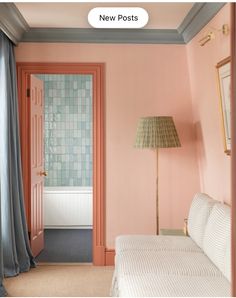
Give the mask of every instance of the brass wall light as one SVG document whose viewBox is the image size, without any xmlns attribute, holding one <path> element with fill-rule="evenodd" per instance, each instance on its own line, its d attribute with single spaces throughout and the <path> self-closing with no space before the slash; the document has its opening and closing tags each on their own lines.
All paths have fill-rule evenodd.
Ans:
<svg viewBox="0 0 236 298">
<path fill-rule="evenodd" d="M 200 46 L 203 46 L 208 42 L 214 39 L 215 39 L 215 32 L 220 32 L 224 35 L 228 35 L 229 33 L 229 25 L 227 24 L 223 24 L 221 28 L 222 29 L 218 29 L 210 27 L 211 31 L 208 32 L 204 37 L 199 40 Z"/>
</svg>

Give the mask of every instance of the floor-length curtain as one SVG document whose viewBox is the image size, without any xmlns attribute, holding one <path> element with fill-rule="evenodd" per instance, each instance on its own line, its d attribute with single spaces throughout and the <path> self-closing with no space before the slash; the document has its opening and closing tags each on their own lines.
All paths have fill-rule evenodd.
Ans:
<svg viewBox="0 0 236 298">
<path fill-rule="evenodd" d="M 1 248 L 3 264 L 1 269 L 5 276 L 13 276 L 23 272 L 28 271 L 31 266 L 34 266 L 34 262 L 30 248 L 28 238 L 28 234 L 25 215 L 21 166 L 19 131 L 18 114 L 17 84 L 16 79 L 16 68 L 14 54 L 14 47 L 10 40 L 6 37 L 4 33 L 0 31 L 0 152 L 1 206 Z"/>
<path fill-rule="evenodd" d="M 6 296 L 7 294 L 3 285 L 3 274 L 4 276 L 3 269 L 3 248 L 1 238 L 1 220 L 0 223 L 0 297 Z M 1 190 L 0 192 L 0 203 L 1 201 Z M 1 203 L 0 205 L 0 215 L 1 213 Z M 1 184 L 0 186 L 0 191 L 1 189 Z"/>
</svg>

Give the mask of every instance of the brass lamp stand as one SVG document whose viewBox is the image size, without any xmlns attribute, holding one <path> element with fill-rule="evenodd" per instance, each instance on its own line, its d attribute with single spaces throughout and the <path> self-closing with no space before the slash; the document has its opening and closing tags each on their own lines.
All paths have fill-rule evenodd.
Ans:
<svg viewBox="0 0 236 298">
<path fill-rule="evenodd" d="M 158 185 L 158 148 L 168 148 L 179 147 L 181 146 L 174 122 L 172 117 L 168 116 L 154 116 L 152 117 L 146 117 L 140 118 L 137 129 L 135 145 L 136 148 L 143 148 L 156 149 L 157 153 L 157 167 L 156 190 L 156 232 L 158 236 L 159 232 L 159 208 Z"/>
</svg>

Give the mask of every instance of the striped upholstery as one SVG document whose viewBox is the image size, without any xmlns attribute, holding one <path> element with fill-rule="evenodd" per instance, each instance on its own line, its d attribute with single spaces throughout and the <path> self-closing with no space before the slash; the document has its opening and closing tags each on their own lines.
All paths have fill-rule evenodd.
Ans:
<svg viewBox="0 0 236 298">
<path fill-rule="evenodd" d="M 119 256 L 119 260 L 116 265 L 111 292 L 112 296 L 118 296 L 122 297 L 127 296 L 137 297 L 152 296 L 230 296 L 230 284 L 220 271 L 209 259 L 203 252 L 157 251 L 134 250 L 121 252 Z M 201 289 L 198 289 L 199 285 Z"/>
<path fill-rule="evenodd" d="M 224 276 L 230 281 L 231 281 L 231 235 L 227 241 L 226 252 L 225 257 L 225 261 L 222 272 L 223 272 Z"/>
<path fill-rule="evenodd" d="M 116 288 L 116 292 L 112 292 L 113 296 L 126 297 L 207 297 L 230 297 L 230 284 L 225 278 L 219 277 L 190 276 L 186 277 L 187 276 L 165 275 L 146 274 L 144 275 L 130 275 L 120 278 L 119 283 Z"/>
<path fill-rule="evenodd" d="M 131 275 L 151 273 L 160 275 L 167 275 L 204 276 L 216 276 L 223 277 L 222 273 L 218 269 L 209 259 L 204 253 L 181 252 L 169 251 L 133 251 L 131 252 L 127 251 L 122 253 L 122 257 L 119 258 L 119 262 L 116 265 L 116 271 L 118 276 L 122 276 Z"/>
<path fill-rule="evenodd" d="M 163 251 L 168 250 L 181 251 L 185 251 L 200 252 L 201 250 L 196 244 L 190 237 L 179 236 L 147 235 L 123 235 L 117 237 L 115 246 L 116 248 L 116 256 L 125 251 L 145 250 L 144 251 L 152 250 Z"/>
<path fill-rule="evenodd" d="M 194 198 L 189 212 L 188 227 L 189 234 L 191 238 L 180 236 L 132 235 L 119 236 L 116 240 L 116 263 L 112 287 L 112 295 L 123 297 L 174 297 L 205 296 L 222 297 L 230 296 L 231 287 L 230 284 L 231 262 L 230 257 L 230 208 L 212 199 L 205 194 L 197 194 Z"/>
<path fill-rule="evenodd" d="M 230 207 L 220 203 L 215 204 L 209 217 L 208 223 L 207 223 L 204 237 L 203 242 L 203 250 L 206 254 L 212 261 L 222 272 L 230 281 L 231 269 L 231 261 L 230 254 L 231 224 Z"/>
<path fill-rule="evenodd" d="M 192 202 L 189 213 L 188 220 L 188 232 L 190 237 L 195 241 L 198 246 L 202 248 L 202 244 L 203 238 L 205 231 L 206 224 L 212 209 L 212 208 L 217 201 L 214 200 L 207 195 L 202 193 L 197 193 L 199 194 L 196 194 Z"/>
</svg>

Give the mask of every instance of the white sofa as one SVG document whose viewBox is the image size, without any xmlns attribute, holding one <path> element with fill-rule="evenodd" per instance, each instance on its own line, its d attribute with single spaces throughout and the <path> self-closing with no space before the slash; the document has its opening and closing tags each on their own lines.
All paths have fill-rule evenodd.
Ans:
<svg viewBox="0 0 236 298">
<path fill-rule="evenodd" d="M 231 278 L 231 230 L 230 207 L 212 199 L 205 194 L 200 193 L 195 195 L 190 208 L 188 219 L 188 227 L 189 237 L 185 236 L 166 236 L 136 235 L 126 235 L 117 237 L 116 244 L 115 270 L 111 292 L 112 296 L 127 297 L 153 297 L 208 296 L 215 297 L 226 296 L 230 296 L 231 290 L 230 280 Z"/>
</svg>

